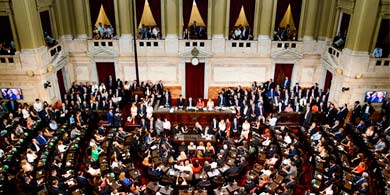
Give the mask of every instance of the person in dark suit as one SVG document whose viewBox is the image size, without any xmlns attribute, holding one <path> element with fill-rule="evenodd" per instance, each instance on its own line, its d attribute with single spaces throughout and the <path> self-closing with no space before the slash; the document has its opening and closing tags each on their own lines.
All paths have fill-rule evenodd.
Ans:
<svg viewBox="0 0 390 195">
<path fill-rule="evenodd" d="M 146 115 L 146 105 L 143 103 L 141 103 L 138 107 L 137 112 L 138 110 L 138 117 L 140 118 L 144 118 Z"/>
<path fill-rule="evenodd" d="M 367 121 L 371 115 L 375 112 L 375 109 L 371 106 L 371 102 L 369 102 L 363 106 L 361 112 L 361 118 L 365 121 Z"/>
<path fill-rule="evenodd" d="M 193 97 L 189 97 L 186 105 L 188 107 L 195 107 L 196 105 L 193 99 L 191 98 Z"/>
<path fill-rule="evenodd" d="M 114 124 L 114 116 L 113 109 L 109 109 L 109 112 L 107 114 L 107 122 L 108 122 L 110 126 Z"/>
<path fill-rule="evenodd" d="M 219 93 L 218 99 L 218 103 L 217 106 L 221 107 L 225 107 L 226 105 L 226 98 L 223 93 Z"/>
<path fill-rule="evenodd" d="M 290 87 L 291 82 L 287 76 L 286 76 L 281 85 L 283 89 L 288 89 L 289 91 Z"/>
<path fill-rule="evenodd" d="M 304 118 L 303 126 L 307 127 L 310 126 L 312 117 L 312 113 L 311 109 L 309 105 L 307 105 L 306 108 Z"/>
<path fill-rule="evenodd" d="M 165 90 L 164 94 L 162 96 L 162 100 L 161 105 L 168 107 L 172 106 L 171 105 L 171 95 L 169 91 L 167 90 Z"/>
<path fill-rule="evenodd" d="M 183 38 L 184 40 L 188 40 L 190 37 L 190 35 L 188 29 L 186 28 L 183 33 Z"/>
<path fill-rule="evenodd" d="M 7 103 L 7 105 L 8 111 L 13 113 L 17 111 L 18 109 L 18 103 L 14 98 L 10 97 L 10 99 Z"/>
<path fill-rule="evenodd" d="M 350 123 L 352 123 L 352 124 L 356 125 L 356 121 L 357 117 L 360 117 L 361 111 L 360 101 L 355 101 L 354 107 L 352 111 L 352 114 L 350 119 Z"/>
<path fill-rule="evenodd" d="M 118 78 L 116 82 L 115 87 L 117 89 L 122 89 L 123 87 L 123 82 Z"/>
<path fill-rule="evenodd" d="M 185 105 L 185 100 L 182 96 L 180 93 L 179 98 L 177 101 L 177 105 L 179 109 L 183 109 Z"/>
<path fill-rule="evenodd" d="M 195 38 L 196 40 L 199 36 L 199 26 L 198 26 L 196 21 L 195 20 L 191 26 L 191 36 Z"/>
<path fill-rule="evenodd" d="M 333 123 L 337 112 L 332 103 L 328 102 L 329 106 L 328 107 L 328 112 L 326 114 L 326 124 L 328 124 L 332 125 Z"/>
<path fill-rule="evenodd" d="M 270 91 L 272 87 L 273 89 L 275 87 L 275 85 L 272 79 L 271 79 L 265 83 L 265 87 L 266 91 Z"/>
<path fill-rule="evenodd" d="M 113 79 L 112 75 L 109 75 L 106 82 L 107 92 L 110 88 L 111 89 L 115 88 L 115 81 Z"/>
<path fill-rule="evenodd" d="M 346 117 L 348 113 L 348 111 L 347 104 L 344 104 L 337 113 L 336 115 L 336 119 L 340 121 L 341 124 L 343 124 Z"/>
</svg>

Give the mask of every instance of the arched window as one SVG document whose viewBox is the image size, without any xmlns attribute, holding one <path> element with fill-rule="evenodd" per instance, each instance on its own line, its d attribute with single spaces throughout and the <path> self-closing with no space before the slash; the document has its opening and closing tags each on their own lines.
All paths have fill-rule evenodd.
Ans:
<svg viewBox="0 0 390 195">
<path fill-rule="evenodd" d="M 90 12 L 92 28 L 93 28 L 93 38 L 96 39 L 110 39 L 114 37 L 116 33 L 115 30 L 115 13 L 114 4 L 113 0 L 89 0 Z"/>
<path fill-rule="evenodd" d="M 297 40 L 298 34 L 299 24 L 301 12 L 302 0 L 278 0 L 277 7 L 276 16 L 275 21 L 274 40 L 277 41 Z"/>
<path fill-rule="evenodd" d="M 0 51 L 0 55 L 12 55 L 14 54 L 16 49 L 13 37 L 13 34 L 10 22 L 9 16 L 0 16 L 0 21 L 2 28 L 2 30 L 0 30 L 0 42 L 1 46 Z"/>
<path fill-rule="evenodd" d="M 229 32 L 229 39 L 233 39 L 237 40 L 239 39 L 244 40 L 253 39 L 253 24 L 254 18 L 255 0 L 231 0 L 230 3 L 230 9 Z"/>
<path fill-rule="evenodd" d="M 184 23 L 183 28 L 183 38 L 186 39 L 190 38 L 193 39 L 207 39 L 207 30 L 208 4 L 208 0 L 186 0 L 184 1 L 183 2 L 183 19 Z"/>
<path fill-rule="evenodd" d="M 161 5 L 160 0 L 136 0 L 136 8 L 137 26 L 139 35 L 138 37 L 142 39 L 157 39 L 161 38 Z"/>
</svg>

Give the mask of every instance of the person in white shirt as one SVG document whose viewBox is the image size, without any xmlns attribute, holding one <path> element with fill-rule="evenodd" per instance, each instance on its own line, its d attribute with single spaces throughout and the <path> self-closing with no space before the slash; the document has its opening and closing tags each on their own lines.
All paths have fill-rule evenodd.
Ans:
<svg viewBox="0 0 390 195">
<path fill-rule="evenodd" d="M 163 122 L 163 129 L 166 130 L 171 130 L 171 125 L 170 120 L 169 122 L 167 118 L 165 118 Z"/>
<path fill-rule="evenodd" d="M 224 120 L 223 119 L 219 122 L 218 126 L 219 130 L 224 131 L 225 131 L 226 127 L 226 124 Z"/>
<path fill-rule="evenodd" d="M 95 81 L 92 83 L 91 89 L 91 93 L 94 93 L 97 89 L 98 91 L 99 87 Z"/>
<path fill-rule="evenodd" d="M 42 101 L 41 103 L 40 99 L 36 99 L 36 101 L 33 105 L 35 111 L 38 113 L 42 111 L 43 111 L 44 107 Z"/>
<path fill-rule="evenodd" d="M 207 109 L 209 110 L 213 110 L 214 108 L 214 100 L 213 102 L 211 98 L 209 98 L 207 104 Z"/>
<path fill-rule="evenodd" d="M 26 154 L 27 160 L 29 163 L 33 163 L 37 157 L 38 156 L 34 153 L 36 152 L 33 152 L 29 147 L 27 150 L 27 156 Z"/>
<path fill-rule="evenodd" d="M 106 87 L 104 83 L 101 83 L 99 87 L 99 92 L 102 93 L 104 89 L 105 92 L 106 91 Z"/>
<path fill-rule="evenodd" d="M 247 119 L 246 121 L 245 119 L 245 121 L 242 126 L 241 136 L 242 136 L 246 139 L 248 139 L 250 131 L 250 124 Z"/>
<path fill-rule="evenodd" d="M 151 103 L 148 103 L 146 109 L 146 116 L 150 121 L 151 116 L 152 118 L 153 112 L 153 105 L 152 107 Z"/>
</svg>

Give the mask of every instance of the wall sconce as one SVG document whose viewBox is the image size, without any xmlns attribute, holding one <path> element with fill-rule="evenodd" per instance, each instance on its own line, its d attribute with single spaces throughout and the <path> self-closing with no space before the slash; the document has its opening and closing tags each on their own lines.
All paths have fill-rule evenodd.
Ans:
<svg viewBox="0 0 390 195">
<path fill-rule="evenodd" d="M 34 76 L 34 72 L 32 71 L 28 71 L 26 72 L 27 76 L 31 76 L 30 77 Z"/>
<path fill-rule="evenodd" d="M 338 68 L 335 70 L 337 74 L 342 75 L 343 74 L 343 70 L 339 68 Z"/>
<path fill-rule="evenodd" d="M 45 89 L 52 87 L 51 86 L 51 82 L 49 81 L 45 81 L 47 82 L 43 84 Z"/>
<path fill-rule="evenodd" d="M 348 87 L 342 87 L 342 92 L 348 91 L 350 88 Z"/>
<path fill-rule="evenodd" d="M 53 71 L 54 70 L 54 66 L 52 65 L 48 65 L 47 69 L 47 73 L 48 71 L 49 73 Z"/>
<path fill-rule="evenodd" d="M 360 73 L 356 75 L 355 78 L 356 79 L 360 79 L 364 76 L 362 75 L 364 74 Z"/>
</svg>

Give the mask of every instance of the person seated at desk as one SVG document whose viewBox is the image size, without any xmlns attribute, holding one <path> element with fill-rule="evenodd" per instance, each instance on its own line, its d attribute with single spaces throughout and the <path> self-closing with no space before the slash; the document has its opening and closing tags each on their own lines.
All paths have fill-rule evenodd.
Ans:
<svg viewBox="0 0 390 195">
<path fill-rule="evenodd" d="M 201 153 L 204 153 L 206 148 L 205 147 L 203 142 L 201 141 L 200 141 L 198 146 L 197 147 L 198 152 L 199 150 L 203 152 Z"/>
<path fill-rule="evenodd" d="M 213 110 L 214 108 L 214 102 L 210 97 L 207 102 L 207 109 L 209 110 Z"/>
<path fill-rule="evenodd" d="M 194 174 L 196 173 L 200 173 L 202 169 L 202 167 L 199 162 L 199 160 L 195 160 L 195 162 L 192 167 L 192 170 Z"/>
<path fill-rule="evenodd" d="M 207 154 L 214 155 L 215 153 L 215 151 L 214 146 L 210 143 L 212 142 L 207 142 L 205 150 Z"/>
<path fill-rule="evenodd" d="M 185 100 L 182 96 L 180 93 L 179 98 L 177 101 L 177 105 L 179 109 L 183 109 L 185 105 Z"/>
<path fill-rule="evenodd" d="M 194 108 L 195 107 L 195 103 L 192 98 L 193 97 L 189 97 L 187 102 L 187 106 L 186 104 L 187 108 Z"/>
<path fill-rule="evenodd" d="M 193 142 L 189 142 L 191 143 L 187 146 L 188 153 L 191 155 L 194 155 L 196 151 L 196 144 L 195 146 Z"/>
<path fill-rule="evenodd" d="M 181 177 L 177 177 L 176 181 L 176 185 L 180 187 L 181 186 L 187 186 L 188 184 L 184 177 L 182 175 Z"/>
<path fill-rule="evenodd" d="M 177 159 L 177 161 L 183 161 L 187 160 L 187 157 L 185 151 L 181 151 Z"/>
<path fill-rule="evenodd" d="M 366 171 L 368 167 L 364 161 L 363 161 L 361 162 L 357 165 L 357 166 L 352 169 L 352 173 L 359 175 L 360 175 L 365 171 Z"/>
<path fill-rule="evenodd" d="M 199 109 L 203 109 L 204 107 L 204 101 L 200 98 L 198 98 L 198 100 L 196 104 L 196 107 Z"/>
</svg>

